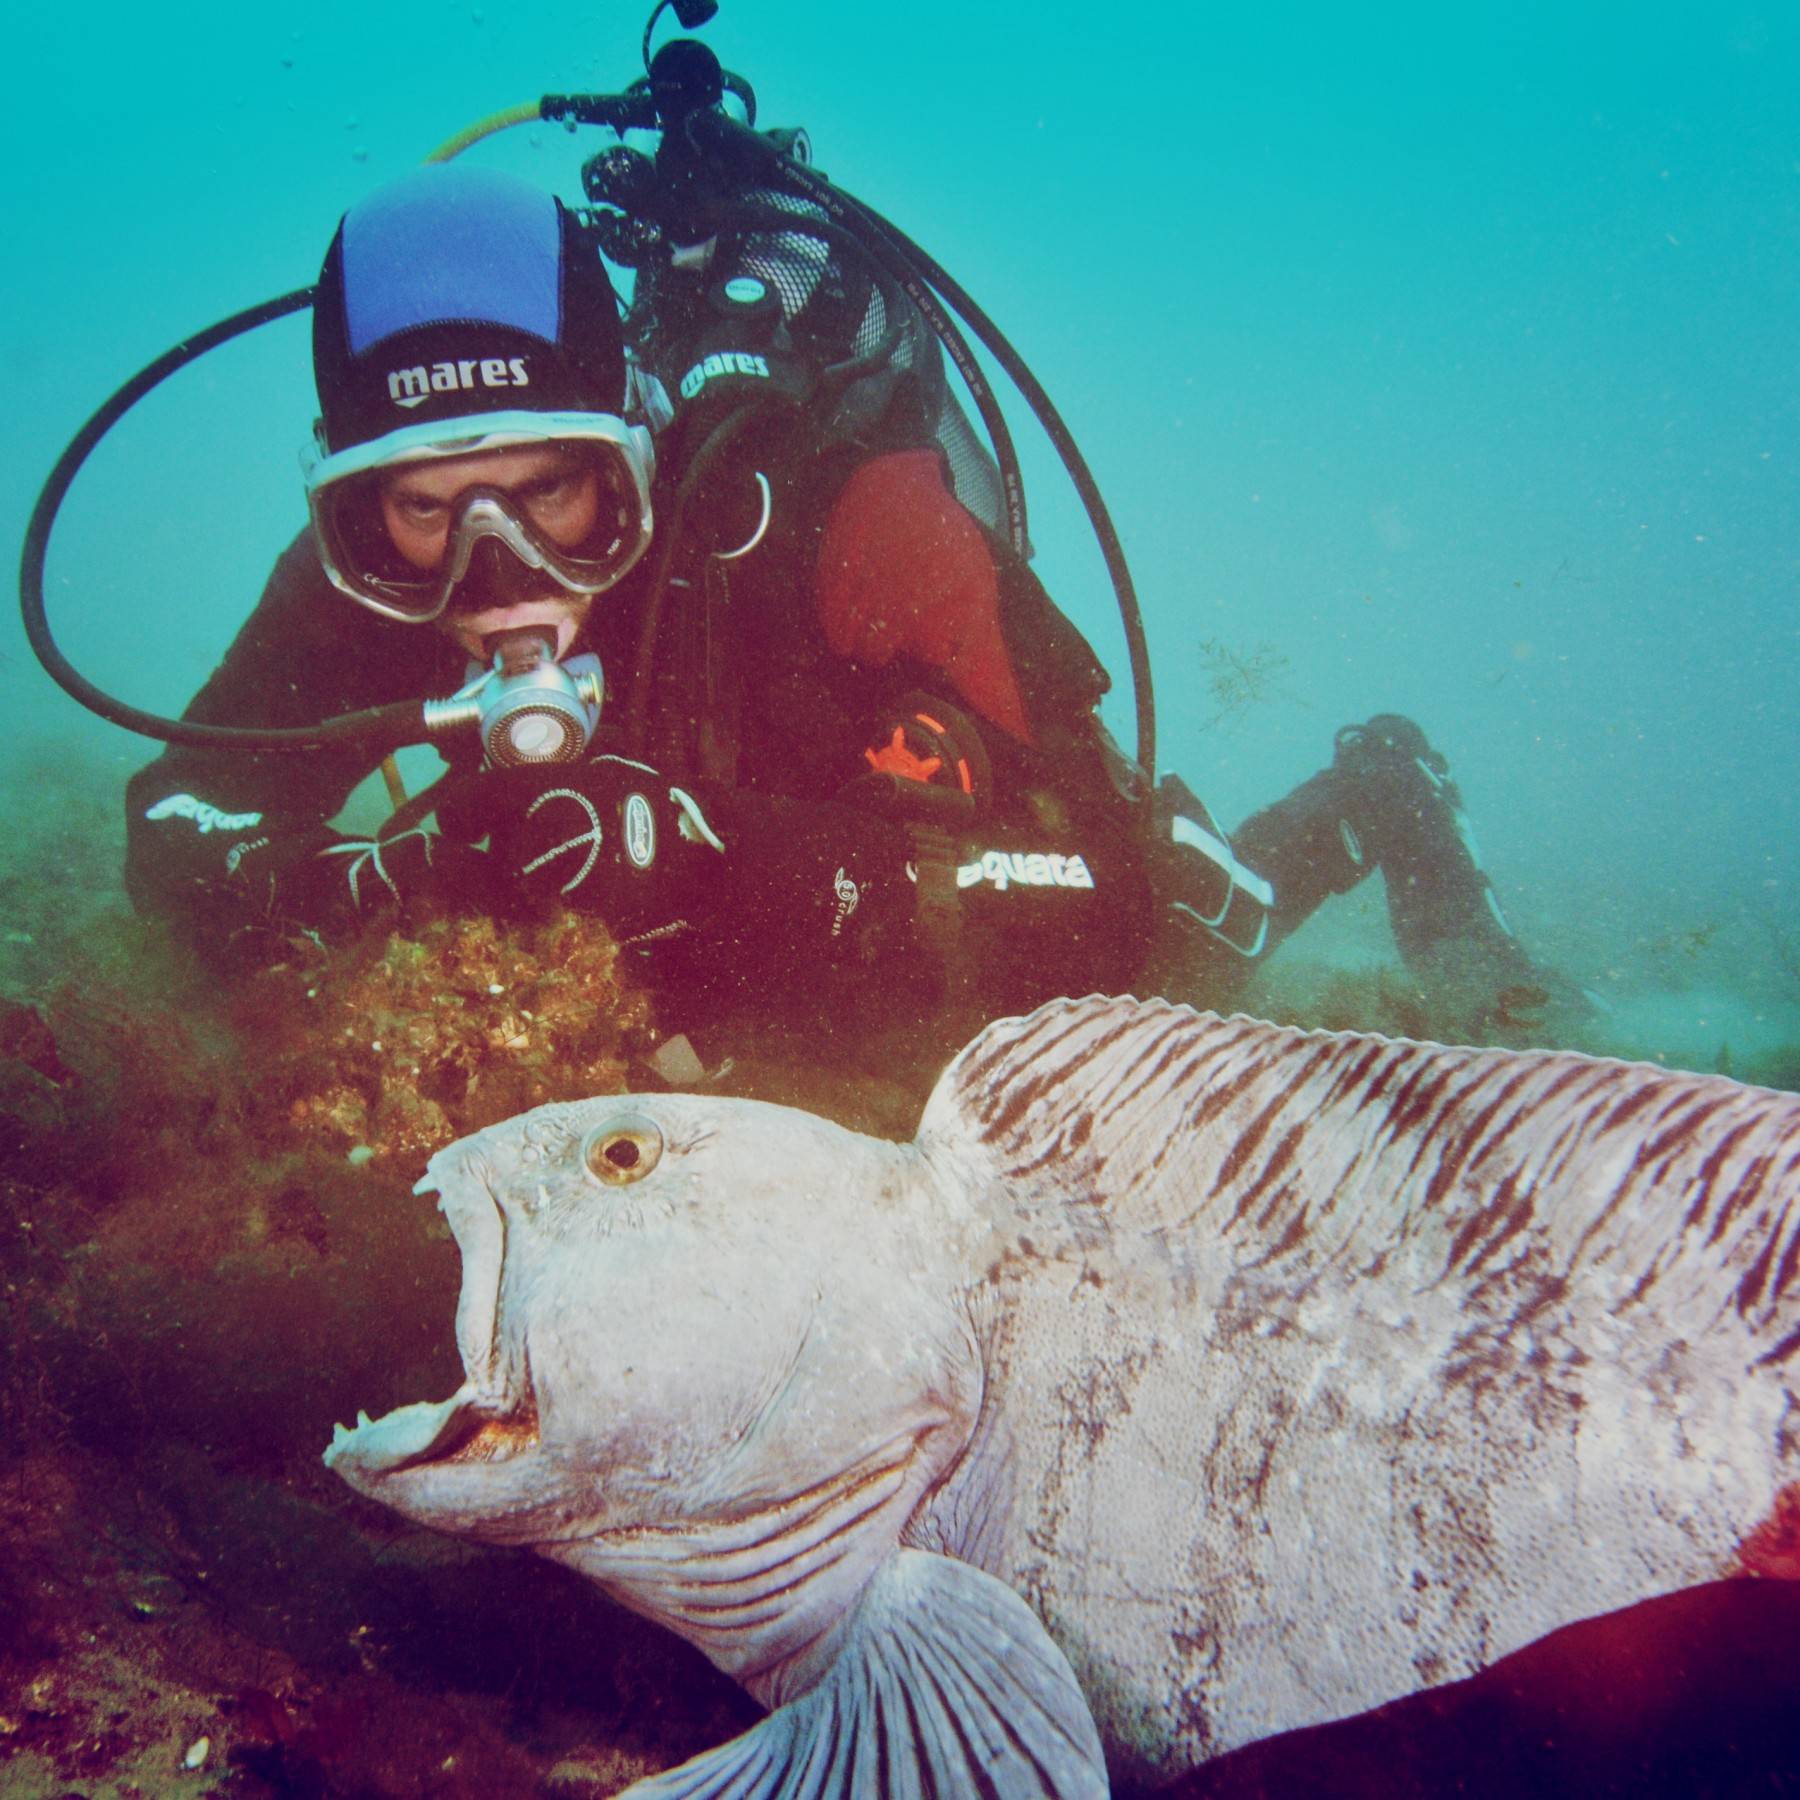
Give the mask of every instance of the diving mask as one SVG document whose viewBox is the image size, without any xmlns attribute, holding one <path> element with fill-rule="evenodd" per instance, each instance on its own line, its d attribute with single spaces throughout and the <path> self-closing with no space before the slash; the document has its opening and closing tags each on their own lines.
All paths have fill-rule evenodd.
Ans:
<svg viewBox="0 0 1800 1800">
<path fill-rule="evenodd" d="M 520 410 L 411 426 L 331 455 L 312 445 L 301 456 L 314 533 L 324 571 L 339 590 L 385 617 L 413 624 L 439 618 L 483 537 L 495 537 L 529 568 L 541 570 L 572 595 L 595 595 L 612 587 L 634 566 L 651 540 L 653 451 L 649 430 L 604 413 L 536 413 Z M 421 529 L 407 507 L 429 514 L 436 500 L 421 508 L 406 486 L 408 472 L 429 473 L 431 495 L 442 493 L 441 468 L 454 460 L 525 449 L 547 452 L 519 482 L 472 481 L 441 503 L 441 516 Z"/>
</svg>

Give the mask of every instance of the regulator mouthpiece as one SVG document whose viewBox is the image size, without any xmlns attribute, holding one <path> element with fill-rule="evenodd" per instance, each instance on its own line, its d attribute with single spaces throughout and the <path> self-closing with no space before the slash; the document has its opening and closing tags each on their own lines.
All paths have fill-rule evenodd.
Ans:
<svg viewBox="0 0 1800 1800">
<path fill-rule="evenodd" d="M 433 737 L 472 725 L 480 732 L 487 767 L 501 768 L 574 762 L 582 758 L 598 727 L 604 694 L 604 678 L 598 657 L 585 653 L 557 663 L 544 637 L 534 632 L 519 632 L 497 640 L 491 668 L 472 667 L 472 678 L 453 697 L 425 702 L 424 723 Z"/>
</svg>

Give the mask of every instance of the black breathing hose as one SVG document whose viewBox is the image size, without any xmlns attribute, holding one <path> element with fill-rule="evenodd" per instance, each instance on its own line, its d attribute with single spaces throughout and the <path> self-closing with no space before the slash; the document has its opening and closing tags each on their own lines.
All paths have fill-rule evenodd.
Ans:
<svg viewBox="0 0 1800 1800">
<path fill-rule="evenodd" d="M 959 370 L 991 441 L 1000 474 L 1009 538 L 1021 556 L 1030 554 L 1025 503 L 1016 450 L 997 398 L 942 299 L 967 323 L 1029 403 L 1061 459 L 1089 517 L 1118 599 L 1133 680 L 1139 767 L 1155 778 L 1155 713 L 1147 645 L 1137 598 L 1116 530 L 1091 472 L 1053 403 L 996 325 L 940 265 L 888 220 L 783 151 L 776 143 L 714 108 L 688 113 L 682 122 L 696 149 L 750 157 L 767 172 L 774 187 L 811 202 L 869 253 L 890 314 L 889 331 L 873 352 L 827 372 L 828 377 L 851 380 L 891 347 L 895 310 L 879 277 L 885 274 L 917 307 Z M 167 743 L 220 750 L 313 751 L 354 743 L 390 750 L 423 737 L 420 702 L 399 702 L 299 728 L 233 728 L 169 719 L 118 702 L 79 674 L 56 645 L 46 617 L 43 577 L 50 533 L 70 485 L 94 447 L 130 408 L 177 370 L 230 339 L 311 305 L 314 290 L 305 287 L 238 312 L 174 346 L 115 391 L 70 441 L 42 487 L 27 527 L 20 563 L 21 616 L 27 639 L 48 674 L 77 701 L 108 721 Z M 545 98 L 542 117 L 591 117 L 621 131 L 629 120 L 591 113 L 594 100 Z M 648 689 L 641 685 L 632 708 L 633 739 L 643 736 Z M 653 626 L 668 573 L 666 551 L 650 612 Z M 820 223 L 797 216 L 778 221 L 803 234 Z M 755 223 L 769 230 L 778 219 L 758 217 Z M 607 97 L 610 105 L 623 110 L 625 97 Z"/>
<path fill-rule="evenodd" d="M 1029 554 L 1029 537 L 1016 449 L 996 396 L 953 320 L 895 242 L 874 218 L 826 179 L 784 153 L 767 139 L 717 111 L 694 114 L 686 121 L 697 148 L 727 153 L 740 149 L 761 163 L 776 187 L 814 202 L 916 305 L 957 366 L 989 436 L 1001 474 L 1009 540 L 1022 557 Z M 797 217 L 791 229 L 805 233 L 809 222 Z M 698 143 L 700 134 L 717 140 L 710 146 Z"/>
<path fill-rule="evenodd" d="M 49 539 L 61 503 L 88 455 L 127 411 L 172 374 L 225 341 L 311 305 L 314 291 L 308 286 L 236 313 L 174 346 L 119 388 L 88 420 L 64 450 L 41 489 L 26 530 L 20 566 L 21 617 L 28 641 L 48 674 L 76 700 L 109 722 L 171 744 L 227 750 L 313 751 L 354 742 L 396 747 L 422 736 L 420 703 L 402 702 L 342 716 L 319 725 L 292 729 L 219 727 L 166 718 L 120 703 L 83 677 L 60 651 L 50 630 L 45 611 L 44 572 Z"/>
<path fill-rule="evenodd" d="M 1016 455 L 998 405 L 966 345 L 929 290 L 935 289 L 968 324 L 1026 399 L 1052 442 L 1084 506 L 1118 598 L 1132 676 L 1136 718 L 1137 762 L 1152 781 L 1155 775 L 1155 710 L 1147 641 L 1134 586 L 1118 535 L 1091 471 L 1052 401 L 993 321 L 933 258 L 897 227 L 805 165 L 792 160 L 762 136 L 716 111 L 692 115 L 690 133 L 714 137 L 720 146 L 753 154 L 769 171 L 774 183 L 811 200 L 864 243 L 921 307 L 962 374 L 991 437 L 1001 469 L 1014 545 L 1025 554 L 1024 507 Z"/>
</svg>

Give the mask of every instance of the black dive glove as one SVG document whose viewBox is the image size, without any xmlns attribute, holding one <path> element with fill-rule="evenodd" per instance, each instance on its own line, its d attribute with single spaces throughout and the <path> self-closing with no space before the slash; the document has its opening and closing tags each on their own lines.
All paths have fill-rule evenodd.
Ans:
<svg viewBox="0 0 1800 1800">
<path fill-rule="evenodd" d="M 640 761 L 609 755 L 579 764 L 488 771 L 473 777 L 439 805 L 439 817 L 454 837 L 486 837 L 496 878 L 513 898 L 542 906 L 562 906 L 601 917 L 621 942 L 672 934 L 697 924 L 713 910 L 723 872 L 725 845 L 698 798 Z"/>
<path fill-rule="evenodd" d="M 246 844 L 227 874 L 214 903 L 243 923 L 281 930 L 307 929 L 332 938 L 384 917 L 410 921 L 436 911 L 486 911 L 493 902 L 490 865 L 480 852 L 417 827 L 387 839 L 350 837 L 328 830 L 313 831 L 296 843 Z"/>
<path fill-rule="evenodd" d="M 484 772 L 440 803 L 439 816 L 452 836 L 486 837 L 498 877 L 513 894 L 536 904 L 594 913 L 627 945 L 699 932 L 750 980 L 863 963 L 898 932 L 910 931 L 916 909 L 909 837 L 896 825 L 845 806 L 799 802 L 750 792 L 692 788 L 673 783 L 649 765 L 614 755 L 577 765 Z"/>
</svg>

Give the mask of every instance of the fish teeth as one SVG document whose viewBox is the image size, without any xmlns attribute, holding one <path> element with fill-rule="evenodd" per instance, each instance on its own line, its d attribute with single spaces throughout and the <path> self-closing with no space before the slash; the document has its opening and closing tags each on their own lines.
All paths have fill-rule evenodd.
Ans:
<svg viewBox="0 0 1800 1800">
<path fill-rule="evenodd" d="M 369 1426 L 372 1422 L 366 1410 L 358 1409 L 356 1420 L 358 1429 Z"/>
</svg>

